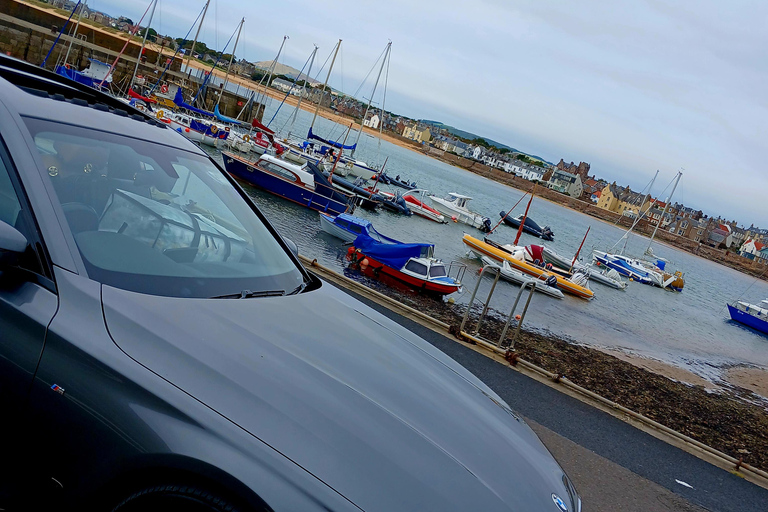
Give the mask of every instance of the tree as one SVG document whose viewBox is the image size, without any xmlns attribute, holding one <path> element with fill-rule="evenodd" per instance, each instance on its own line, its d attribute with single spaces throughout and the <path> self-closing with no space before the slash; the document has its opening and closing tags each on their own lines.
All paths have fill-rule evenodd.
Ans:
<svg viewBox="0 0 768 512">
<path fill-rule="evenodd" d="M 144 32 L 147 31 L 148 33 L 148 38 L 153 40 L 157 37 L 157 33 L 154 29 L 150 27 L 148 30 L 146 28 L 142 28 L 138 33 L 139 37 L 144 37 Z"/>
</svg>

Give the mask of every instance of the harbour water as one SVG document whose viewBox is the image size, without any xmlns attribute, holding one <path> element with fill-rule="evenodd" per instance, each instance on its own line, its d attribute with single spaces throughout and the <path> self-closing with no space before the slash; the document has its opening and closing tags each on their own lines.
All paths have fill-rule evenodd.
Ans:
<svg viewBox="0 0 768 512">
<path fill-rule="evenodd" d="M 591 283 L 596 299 L 588 301 L 569 296 L 560 301 L 536 293 L 526 318 L 526 327 L 544 330 L 585 345 L 620 350 L 676 365 L 713 381 L 720 380 L 723 370 L 735 365 L 768 366 L 768 338 L 730 320 L 725 304 L 738 298 L 755 303 L 768 296 L 768 283 L 674 248 L 654 243 L 654 254 L 670 261 L 669 266 L 685 272 L 686 284 L 682 294 L 632 282 L 624 292 Z M 507 211 L 521 198 L 522 192 L 363 133 L 355 157 L 371 164 L 381 165 L 387 157 L 386 172 L 392 176 L 398 175 L 441 197 L 455 191 L 473 197 L 470 207 L 497 222 L 501 211 Z M 464 293 L 452 295 L 457 302 L 468 302 L 480 267 L 479 261 L 467 258 L 467 250 L 461 240 L 463 231 L 481 237 L 481 232 L 463 224 L 438 224 L 417 216 L 405 217 L 385 211 L 373 212 L 358 209 L 356 215 L 370 219 L 379 232 L 400 240 L 435 243 L 435 255 L 447 262 L 457 260 L 467 264 Z M 283 235 L 295 241 L 301 253 L 341 273 L 347 267 L 342 242 L 320 231 L 318 214 L 254 188 L 245 186 L 247 191 Z M 622 237 L 623 229 L 536 197 L 528 214 L 541 226 L 549 225 L 555 234 L 555 241 L 545 243 L 562 255 L 573 255 L 590 225 L 591 230 L 582 250 L 582 261 L 590 260 L 592 248 L 607 250 Z M 499 283 L 491 307 L 507 313 L 519 288 L 507 283 Z M 326 138 L 343 139 L 346 127 L 318 117 L 313 131 Z M 286 134 L 294 108 L 284 105 L 270 127 Z M 641 255 L 648 244 L 648 238 L 631 234 L 627 247 L 627 254 Z M 511 244 L 517 231 L 502 224 L 491 236 L 497 241 Z M 296 135 L 305 135 L 312 117 L 311 113 L 300 111 L 293 131 Z M 271 119 L 279 103 L 273 99 L 265 113 L 265 122 Z M 537 238 L 523 233 L 520 245 L 543 243 Z M 524 212 L 526 198 L 512 214 Z M 491 279 L 481 285 L 481 292 L 488 289 Z M 212 154 L 221 160 L 220 152 L 211 149 Z M 346 143 L 354 142 L 355 131 Z M 666 181 L 662 174 L 657 182 Z"/>
</svg>

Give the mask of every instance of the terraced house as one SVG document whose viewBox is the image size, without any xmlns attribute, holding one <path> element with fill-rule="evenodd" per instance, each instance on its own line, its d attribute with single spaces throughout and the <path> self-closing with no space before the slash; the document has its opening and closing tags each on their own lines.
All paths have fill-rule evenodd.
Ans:
<svg viewBox="0 0 768 512">
<path fill-rule="evenodd" d="M 628 187 L 624 188 L 617 186 L 615 182 L 605 186 L 601 192 L 600 197 L 597 203 L 597 207 L 623 215 L 636 215 L 648 209 L 651 200 L 646 200 L 645 195 L 633 191 Z"/>
</svg>

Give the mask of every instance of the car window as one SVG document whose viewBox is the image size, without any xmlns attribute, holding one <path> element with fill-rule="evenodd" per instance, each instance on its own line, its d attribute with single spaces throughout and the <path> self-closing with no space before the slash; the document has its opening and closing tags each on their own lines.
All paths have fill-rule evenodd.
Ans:
<svg viewBox="0 0 768 512">
<path fill-rule="evenodd" d="M 207 297 L 265 291 L 290 293 L 303 283 L 303 275 L 258 216 L 221 171 L 207 157 L 162 145 L 114 134 L 35 119 L 25 119 L 32 133 L 43 164 L 43 174 L 51 183 L 90 277 L 105 284 L 144 293 L 188 297 Z"/>
</svg>

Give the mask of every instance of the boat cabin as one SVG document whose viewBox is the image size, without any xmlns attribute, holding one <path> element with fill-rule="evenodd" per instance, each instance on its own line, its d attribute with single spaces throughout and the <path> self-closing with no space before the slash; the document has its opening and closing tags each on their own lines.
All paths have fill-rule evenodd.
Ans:
<svg viewBox="0 0 768 512">
<path fill-rule="evenodd" d="M 404 273 L 425 280 L 435 279 L 448 277 L 446 266 L 442 261 L 436 260 L 430 257 L 422 257 L 420 258 L 411 258 L 400 271 Z"/>
<path fill-rule="evenodd" d="M 472 199 L 471 197 L 455 193 L 449 193 L 445 200 L 446 201 L 452 203 L 457 207 L 467 209 L 467 202 Z"/>
<path fill-rule="evenodd" d="M 283 180 L 314 189 L 315 187 L 314 176 L 307 168 L 306 162 L 303 166 L 297 165 L 267 154 L 262 154 L 256 164 L 259 169 Z"/>
</svg>

